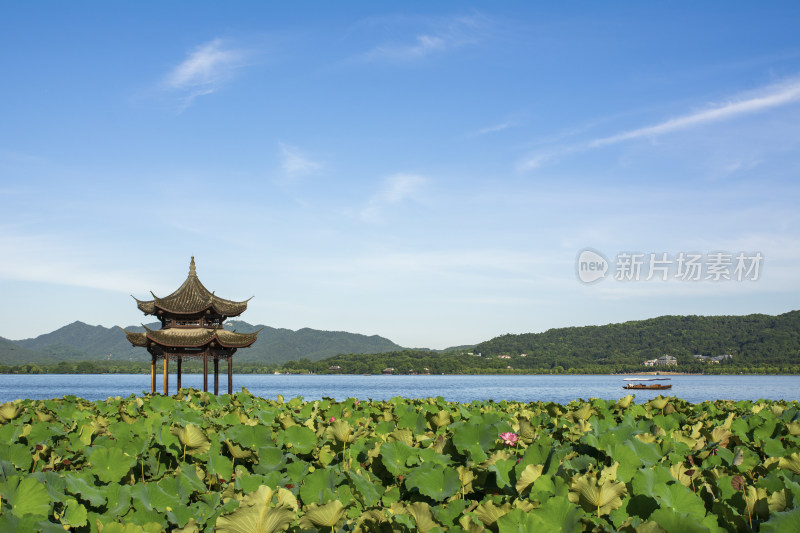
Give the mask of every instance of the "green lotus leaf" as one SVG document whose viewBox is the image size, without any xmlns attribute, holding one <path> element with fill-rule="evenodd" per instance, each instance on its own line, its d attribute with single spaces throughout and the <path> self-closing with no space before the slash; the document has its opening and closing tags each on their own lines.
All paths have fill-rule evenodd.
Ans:
<svg viewBox="0 0 800 533">
<path fill-rule="evenodd" d="M 787 457 L 783 457 L 779 459 L 778 467 L 782 469 L 787 469 L 791 471 L 796 474 L 800 474 L 800 453 L 793 453 Z"/>
<path fill-rule="evenodd" d="M 447 410 L 441 410 L 429 418 L 431 422 L 436 428 L 440 428 L 450 424 L 452 420 L 451 413 Z"/>
<path fill-rule="evenodd" d="M 106 483 L 119 482 L 131 469 L 136 463 L 136 458 L 130 456 L 117 448 L 95 447 L 93 452 L 89 457 L 90 464 L 92 465 L 92 472 L 102 481 Z"/>
<path fill-rule="evenodd" d="M 404 428 L 400 428 L 392 431 L 387 435 L 387 442 L 401 442 L 409 446 L 414 446 L 414 438 L 413 433 L 410 429 Z"/>
<path fill-rule="evenodd" d="M 375 506 L 380 500 L 381 494 L 377 487 L 380 485 L 370 478 L 367 472 L 360 473 L 358 472 L 348 472 L 347 475 L 351 482 L 353 487 L 363 504 L 367 507 Z"/>
<path fill-rule="evenodd" d="M 583 420 L 585 421 L 589 419 L 592 415 L 592 409 L 590 403 L 584 403 L 580 408 L 573 412 L 574 417 L 579 420 Z"/>
<path fill-rule="evenodd" d="M 679 463 L 671 466 L 669 469 L 670 475 L 686 487 L 691 487 L 694 480 L 698 478 L 700 473 L 700 468 L 687 468 L 684 463 Z"/>
<path fill-rule="evenodd" d="M 207 452 L 210 446 L 210 442 L 202 429 L 194 424 L 190 423 L 184 427 L 178 426 L 170 428 L 170 433 L 177 437 L 184 449 L 184 452 L 190 455 L 199 455 Z"/>
<path fill-rule="evenodd" d="M 706 525 L 701 521 L 698 521 L 696 517 L 692 516 L 677 509 L 661 507 L 653 512 L 649 518 L 648 523 L 657 524 L 660 529 L 656 530 L 651 527 L 648 529 L 642 528 L 643 531 L 657 531 L 689 533 L 709 533 L 713 530 Z M 712 531 L 719 531 L 718 526 Z"/>
<path fill-rule="evenodd" d="M 495 473 L 496 481 L 498 487 L 503 489 L 507 486 L 511 486 L 512 482 L 510 477 L 510 473 L 516 465 L 516 459 L 502 459 L 494 461 L 494 463 L 489 466 L 488 470 Z"/>
<path fill-rule="evenodd" d="M 592 473 L 588 473 L 574 479 L 570 486 L 569 500 L 580 505 L 586 512 L 596 513 L 598 517 L 609 513 L 609 512 L 622 506 L 622 498 L 627 492 L 625 484 L 621 482 L 611 481 L 605 481 L 601 485 Z"/>
<path fill-rule="evenodd" d="M 786 424 L 786 427 L 790 435 L 795 436 L 800 436 L 800 422 L 790 422 Z"/>
<path fill-rule="evenodd" d="M 5 459 L 10 460 L 20 471 L 29 471 L 33 462 L 33 457 L 28 446 L 18 443 L 14 443 L 4 449 L 3 454 Z"/>
<path fill-rule="evenodd" d="M 295 425 L 285 429 L 279 437 L 285 446 L 291 449 L 297 453 L 306 454 L 310 453 L 315 447 L 317 443 L 317 436 L 312 430 L 304 426 Z"/>
<path fill-rule="evenodd" d="M 776 533 L 795 532 L 800 531 L 800 506 L 790 511 L 772 513 L 768 521 L 761 524 L 759 529 L 763 533 Z"/>
<path fill-rule="evenodd" d="M 510 512 L 512 508 L 510 503 L 505 503 L 500 506 L 495 505 L 495 503 L 491 501 L 487 501 L 477 506 L 474 511 L 479 520 L 487 527 L 491 528 L 497 521 L 501 517 Z"/>
<path fill-rule="evenodd" d="M 0 485 L 0 492 L 10 507 L 10 513 L 21 518 L 25 515 L 33 515 L 45 517 L 50 513 L 51 506 L 50 497 L 45 487 L 41 482 L 34 478 L 28 477 L 20 479 L 18 476 L 12 476 Z"/>
<path fill-rule="evenodd" d="M 267 486 L 261 486 L 258 490 L 244 497 L 240 504 L 239 508 L 230 513 L 218 517 L 216 521 L 216 533 L 273 533 L 286 530 L 294 520 L 297 514 L 296 501 L 293 495 L 285 489 L 280 488 L 275 490 Z"/>
<path fill-rule="evenodd" d="M 13 402 L 7 402 L 0 405 L 0 423 L 5 423 L 10 421 L 16 418 L 20 415 L 23 410 L 23 406 L 17 401 Z"/>
<path fill-rule="evenodd" d="M 303 484 L 299 492 L 303 502 L 308 504 L 313 503 L 322 504 L 327 502 L 336 498 L 337 485 L 342 481 L 343 476 L 333 469 L 318 469 L 305 477 Z"/>
<path fill-rule="evenodd" d="M 233 443 L 229 440 L 226 439 L 224 442 L 230 454 L 234 459 L 238 459 L 245 460 L 250 459 L 254 457 L 254 453 L 250 450 L 244 449 L 238 445 Z"/>
<path fill-rule="evenodd" d="M 621 398 L 616 402 L 616 406 L 621 409 L 626 409 L 630 406 L 634 399 L 634 395 L 627 395 L 622 398 Z"/>
<path fill-rule="evenodd" d="M 538 465 L 528 464 L 523 470 L 515 486 L 516 491 L 520 494 L 530 487 L 541 475 L 545 465 Z"/>
<path fill-rule="evenodd" d="M 352 426 L 346 420 L 336 419 L 326 430 L 326 435 L 329 440 L 347 444 L 352 442 L 356 439 L 352 432 L 353 430 Z"/>
<path fill-rule="evenodd" d="M 375 509 L 371 509 L 361 514 L 358 518 L 356 524 L 355 532 L 362 532 L 383 531 L 381 525 L 386 524 L 388 521 L 385 511 Z"/>
<path fill-rule="evenodd" d="M 669 401 L 669 397 L 664 397 L 660 395 L 654 398 L 647 402 L 647 405 L 653 408 L 660 410 L 664 408 Z"/>
<path fill-rule="evenodd" d="M 407 513 L 414 517 L 416 524 L 416 529 L 423 533 L 427 533 L 433 529 L 441 526 L 435 520 L 430 507 L 427 503 L 419 502 L 415 502 L 406 506 L 405 509 Z"/>
<path fill-rule="evenodd" d="M 303 513 L 299 521 L 300 527 L 324 527 L 329 528 L 335 526 L 342 516 L 344 507 L 341 502 L 337 500 L 333 500 L 323 505 L 311 504 L 303 509 Z"/>
<path fill-rule="evenodd" d="M 436 501 L 442 501 L 458 493 L 462 485 L 457 472 L 450 468 L 442 467 L 444 466 L 428 463 L 424 463 L 410 471 L 404 483 L 408 489 L 416 488 L 420 494 L 427 496 Z"/>
<path fill-rule="evenodd" d="M 583 530 L 580 519 L 582 513 L 578 507 L 563 498 L 549 498 L 541 507 L 527 511 L 520 509 L 514 509 L 497 520 L 497 524 L 499 533 L 557 532 L 566 533 L 579 533 Z"/>
<path fill-rule="evenodd" d="M 198 523 L 196 522 L 194 518 L 191 518 L 184 527 L 175 529 L 172 530 L 172 533 L 202 533 Z"/>
<path fill-rule="evenodd" d="M 770 512 L 781 512 L 786 510 L 789 505 L 789 501 L 787 497 L 786 489 L 782 489 L 774 492 L 768 496 L 768 506 Z"/>
<path fill-rule="evenodd" d="M 66 526 L 77 527 L 81 527 L 87 525 L 87 511 L 84 505 L 77 502 L 76 498 L 67 498 L 65 502 L 65 509 L 59 521 Z"/>
<path fill-rule="evenodd" d="M 409 459 L 417 457 L 417 450 L 402 442 L 401 441 L 383 443 L 380 448 L 380 459 L 385 468 L 391 473 L 396 476 L 407 471 Z"/>
</svg>

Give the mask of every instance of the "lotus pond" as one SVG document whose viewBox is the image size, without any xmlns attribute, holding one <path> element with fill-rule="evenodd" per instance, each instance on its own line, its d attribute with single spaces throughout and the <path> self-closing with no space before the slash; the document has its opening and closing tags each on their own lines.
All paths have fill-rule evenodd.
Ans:
<svg viewBox="0 0 800 533">
<path fill-rule="evenodd" d="M 469 532 L 582 531 L 692 532 L 711 531 L 800 531 L 800 403 L 793 401 L 719 401 L 694 404 L 675 398 L 658 397 L 637 405 L 631 397 L 564 404 L 478 401 L 458 404 L 443 399 L 367 401 L 261 399 L 246 392 L 217 396 L 189 389 L 171 397 L 152 395 L 91 402 L 75 398 L 15 401 L 0 405 L 0 531 L 173 532 L 267 533 L 278 531 L 465 531 Z"/>
</svg>

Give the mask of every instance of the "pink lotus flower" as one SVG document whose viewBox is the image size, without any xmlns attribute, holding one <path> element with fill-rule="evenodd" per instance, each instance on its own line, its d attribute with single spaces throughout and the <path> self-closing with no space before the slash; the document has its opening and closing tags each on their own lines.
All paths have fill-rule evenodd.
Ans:
<svg viewBox="0 0 800 533">
<path fill-rule="evenodd" d="M 516 433 L 510 432 L 506 432 L 499 435 L 500 439 L 502 439 L 505 444 L 511 445 L 515 445 L 520 437 Z"/>
<path fill-rule="evenodd" d="M 329 422 L 331 422 L 331 423 L 335 421 L 336 419 L 336 418 L 332 416 L 331 418 L 330 416 Z"/>
</svg>

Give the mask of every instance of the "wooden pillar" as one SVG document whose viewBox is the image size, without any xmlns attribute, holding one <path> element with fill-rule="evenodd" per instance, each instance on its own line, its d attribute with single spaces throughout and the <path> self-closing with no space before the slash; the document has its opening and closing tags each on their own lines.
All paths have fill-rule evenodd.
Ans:
<svg viewBox="0 0 800 533">
<path fill-rule="evenodd" d="M 151 354 L 151 393 L 154 394 L 156 393 L 156 356 Z"/>
<path fill-rule="evenodd" d="M 169 353 L 164 353 L 163 379 L 164 395 L 169 395 L 169 388 L 168 384 L 169 380 L 168 375 Z"/>
<path fill-rule="evenodd" d="M 208 391 L 208 350 L 206 349 L 203 354 L 203 391 L 206 392 Z"/>
<path fill-rule="evenodd" d="M 179 392 L 182 387 L 182 357 L 178 355 L 177 362 L 177 392 L 178 390 Z"/>
<path fill-rule="evenodd" d="M 227 359 L 228 367 L 228 395 L 232 394 L 233 387 L 232 368 L 232 355 L 229 355 Z"/>
<path fill-rule="evenodd" d="M 215 355 L 213 360 L 214 364 L 214 394 L 217 395 L 219 394 L 219 358 Z"/>
</svg>

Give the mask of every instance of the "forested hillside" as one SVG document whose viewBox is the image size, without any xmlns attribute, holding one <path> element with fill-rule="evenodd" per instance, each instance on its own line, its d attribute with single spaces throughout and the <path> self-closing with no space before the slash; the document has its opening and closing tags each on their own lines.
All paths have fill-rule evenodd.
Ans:
<svg viewBox="0 0 800 533">
<path fill-rule="evenodd" d="M 34 338 L 14 341 L 2 339 L 0 343 L 0 364 L 11 365 L 107 360 L 114 361 L 149 361 L 150 357 L 146 350 L 134 347 L 127 341 L 124 331 L 119 327 L 93 326 L 77 321 L 54 331 Z M 257 343 L 249 348 L 239 350 L 235 356 L 238 363 L 276 364 L 303 358 L 314 361 L 342 353 L 372 353 L 402 349 L 400 346 L 385 338 L 375 335 L 371 336 L 339 331 L 324 331 L 305 328 L 296 331 L 249 324 L 243 321 L 231 320 L 225 323 L 226 328 L 248 333 L 261 329 Z M 126 326 L 126 330 L 134 332 L 145 331 L 141 326 Z M 150 329 L 160 329 L 160 323 L 146 324 Z"/>
<path fill-rule="evenodd" d="M 458 350 L 442 353 L 417 350 L 405 350 L 366 356 L 353 354 L 336 356 L 314 364 L 291 363 L 286 366 L 292 369 L 320 372 L 363 373 L 379 373 L 386 368 L 393 368 L 395 373 L 509 373 L 522 372 L 559 373 L 568 371 L 594 373 L 643 371 L 643 361 L 669 354 L 678 358 L 679 366 L 668 369 L 692 372 L 795 372 L 800 371 L 800 310 L 777 316 L 761 315 L 707 317 L 697 316 L 668 316 L 647 320 L 600 326 L 562 328 L 534 334 L 505 335 L 477 345 L 469 351 Z M 694 354 L 711 356 L 729 354 L 734 357 L 720 365 L 693 359 Z"/>
<path fill-rule="evenodd" d="M 680 362 L 689 363 L 693 354 L 712 355 L 732 354 L 736 365 L 771 365 L 798 364 L 800 360 L 800 311 L 793 311 L 776 316 L 757 314 L 741 316 L 665 316 L 647 320 L 597 326 L 576 327 L 553 329 L 537 334 L 504 335 L 477 345 L 474 350 L 488 356 L 503 354 L 516 355 L 527 353 L 526 363 L 530 366 L 560 365 L 566 368 L 594 364 L 639 364 L 646 359 L 653 359 L 665 354 L 674 355 Z"/>
</svg>

